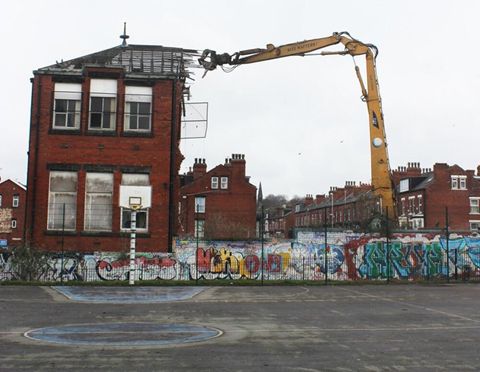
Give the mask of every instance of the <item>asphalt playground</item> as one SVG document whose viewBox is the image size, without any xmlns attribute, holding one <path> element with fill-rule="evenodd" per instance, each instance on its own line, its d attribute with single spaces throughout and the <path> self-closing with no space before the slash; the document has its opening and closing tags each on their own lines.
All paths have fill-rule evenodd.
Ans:
<svg viewBox="0 0 480 372">
<path fill-rule="evenodd" d="M 405 285 L 264 286 L 191 287 L 76 287 L 0 286 L 0 371 L 30 370 L 174 371 L 480 371 L 480 284 Z"/>
</svg>

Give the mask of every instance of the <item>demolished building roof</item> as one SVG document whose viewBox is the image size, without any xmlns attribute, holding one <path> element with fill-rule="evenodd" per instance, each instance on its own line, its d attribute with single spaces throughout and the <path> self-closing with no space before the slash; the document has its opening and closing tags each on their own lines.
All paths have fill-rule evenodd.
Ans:
<svg viewBox="0 0 480 372">
<path fill-rule="evenodd" d="M 33 72 L 36 74 L 54 74 L 77 75 L 82 73 L 85 67 L 100 67 L 123 68 L 127 76 L 132 77 L 138 75 L 144 78 L 190 78 L 191 73 L 190 68 L 199 67 L 196 63 L 196 59 L 199 55 L 197 50 L 168 47 L 156 45 L 133 45 L 119 46 L 65 61 L 57 62 L 52 65 L 44 67 Z"/>
</svg>

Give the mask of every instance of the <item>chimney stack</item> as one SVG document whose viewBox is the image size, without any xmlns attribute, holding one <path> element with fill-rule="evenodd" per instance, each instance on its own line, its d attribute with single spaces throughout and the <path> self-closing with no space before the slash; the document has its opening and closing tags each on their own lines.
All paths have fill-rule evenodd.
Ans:
<svg viewBox="0 0 480 372">
<path fill-rule="evenodd" d="M 307 194 L 304 201 L 305 205 L 308 206 L 312 204 L 313 204 L 313 196 L 311 194 Z"/>
<path fill-rule="evenodd" d="M 193 167 L 193 179 L 195 180 L 205 175 L 207 167 L 205 159 L 199 158 L 195 158 L 195 161 Z"/>
<path fill-rule="evenodd" d="M 231 166 L 233 167 L 232 172 L 235 175 L 241 177 L 245 177 L 246 171 L 246 166 L 245 155 L 243 154 L 232 154 L 232 157 L 230 161 Z"/>
</svg>

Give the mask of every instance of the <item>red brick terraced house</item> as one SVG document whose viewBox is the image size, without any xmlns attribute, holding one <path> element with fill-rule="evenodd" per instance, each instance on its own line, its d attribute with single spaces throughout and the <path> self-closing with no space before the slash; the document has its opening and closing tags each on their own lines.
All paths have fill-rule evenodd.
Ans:
<svg viewBox="0 0 480 372">
<path fill-rule="evenodd" d="M 466 170 L 457 165 L 450 166 L 444 163 L 436 163 L 432 169 L 420 169 L 420 163 L 408 163 L 407 167 L 400 167 L 392 173 L 397 187 L 397 209 L 400 227 L 415 229 L 433 229 L 444 228 L 446 224 L 446 213 L 448 209 L 449 229 L 462 232 L 479 231 L 480 227 L 480 167 L 477 168 L 477 174 L 472 170 Z"/>
<path fill-rule="evenodd" d="M 24 228 L 25 212 L 26 188 L 22 185 L 9 179 L 8 179 L 0 183 L 0 250 L 22 245 Z"/>
<path fill-rule="evenodd" d="M 256 217 L 257 213 L 257 188 L 249 182 L 249 177 L 246 176 L 246 162 L 243 154 L 233 154 L 231 158 L 225 160 L 225 164 L 220 164 L 208 171 L 205 159 L 196 159 L 192 170 L 182 177 L 182 186 L 180 190 L 181 198 L 179 205 L 179 219 L 178 236 L 183 237 L 198 237 L 204 239 L 255 239 L 257 235 Z"/>
<path fill-rule="evenodd" d="M 335 187 L 331 187 L 328 195 L 317 195 L 314 200 L 313 195 L 307 195 L 303 202 L 296 205 L 294 210 L 295 216 L 295 222 L 294 227 L 297 231 L 299 229 L 320 228 L 326 226 L 330 228 L 359 229 L 366 229 L 372 221 L 380 212 L 380 205 L 378 197 L 374 195 L 371 189 L 371 185 L 361 183 L 358 185 L 352 181 L 347 181 L 343 188 Z"/>
<path fill-rule="evenodd" d="M 190 66 L 196 51 L 152 45 L 123 45 L 38 69 L 33 73 L 27 192 L 26 238 L 33 247 L 44 250 L 86 252 L 127 250 L 130 221 L 130 212 L 119 207 L 119 185 L 152 186 L 152 207 L 148 210 L 140 210 L 137 215 L 137 251 L 167 252 L 171 250 L 171 244 L 175 231 L 175 215 L 179 197 L 179 170 L 183 157 L 179 149 L 181 110 Z"/>
</svg>

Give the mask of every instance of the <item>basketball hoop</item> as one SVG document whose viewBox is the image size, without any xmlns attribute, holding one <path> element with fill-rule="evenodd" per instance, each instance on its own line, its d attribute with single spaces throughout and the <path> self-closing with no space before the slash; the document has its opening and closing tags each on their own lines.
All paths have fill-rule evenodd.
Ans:
<svg viewBox="0 0 480 372">
<path fill-rule="evenodd" d="M 129 208 L 136 211 L 142 208 L 142 198 L 140 197 L 129 197 Z"/>
<path fill-rule="evenodd" d="M 136 219 L 138 210 L 151 208 L 151 186 L 120 185 L 119 206 L 121 208 L 127 209 L 131 211 L 131 218 L 130 247 L 130 261 L 129 280 L 129 284 L 132 285 L 135 283 L 135 265 L 136 243 Z"/>
</svg>

